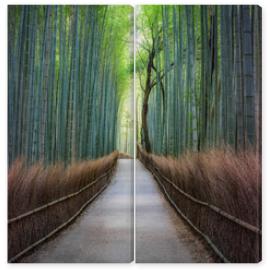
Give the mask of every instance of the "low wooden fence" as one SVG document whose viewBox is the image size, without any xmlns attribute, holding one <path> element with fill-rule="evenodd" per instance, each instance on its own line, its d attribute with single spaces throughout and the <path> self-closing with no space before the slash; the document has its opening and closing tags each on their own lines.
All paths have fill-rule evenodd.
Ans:
<svg viewBox="0 0 270 270">
<path fill-rule="evenodd" d="M 49 203 L 8 220 L 8 262 L 16 262 L 16 261 L 53 236 L 76 219 L 76 218 L 84 209 L 91 202 L 107 187 L 109 183 L 116 164 L 116 162 L 108 171 L 96 178 L 96 179 L 77 191 L 62 197 Z"/>
<path fill-rule="evenodd" d="M 235 217 L 221 209 L 207 202 L 202 201 L 189 194 L 180 188 L 163 174 L 155 165 L 151 157 L 138 148 L 138 157 L 148 170 L 150 171 L 161 187 L 167 198 L 172 205 L 184 220 L 205 240 L 222 262 L 258 262 L 261 258 L 261 229 Z M 235 251 L 236 241 L 238 246 L 241 245 L 241 251 L 239 250 Z"/>
</svg>

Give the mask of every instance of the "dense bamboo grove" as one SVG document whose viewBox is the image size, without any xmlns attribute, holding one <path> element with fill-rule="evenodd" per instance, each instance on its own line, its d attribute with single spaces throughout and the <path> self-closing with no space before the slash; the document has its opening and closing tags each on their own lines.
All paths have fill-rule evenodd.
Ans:
<svg viewBox="0 0 270 270">
<path fill-rule="evenodd" d="M 261 8 L 257 6 L 142 6 L 138 8 L 137 29 L 137 103 L 137 139 L 143 150 L 139 147 L 138 156 L 150 172 L 154 167 L 175 185 L 187 193 L 186 197 L 160 176 L 155 176 L 162 184 L 174 203 L 191 222 L 202 231 L 225 257 L 224 261 L 239 262 L 258 262 L 261 258 L 261 235 L 240 228 L 187 199 L 189 195 L 220 208 L 224 211 L 261 229 L 261 83 Z"/>
<path fill-rule="evenodd" d="M 9 165 L 19 156 L 27 157 L 29 162 L 42 161 L 46 164 L 62 161 L 68 163 L 78 160 L 96 158 L 110 153 L 116 149 L 116 140 L 118 129 L 119 105 L 127 84 L 130 71 L 128 61 L 129 52 L 127 40 L 131 24 L 130 19 L 131 8 L 122 6 L 31 6 L 9 6 L 8 11 L 8 81 L 9 95 L 8 99 L 9 151 Z"/>
<path fill-rule="evenodd" d="M 199 151 L 211 148 L 229 146 L 237 151 L 251 148 L 260 154 L 261 142 L 261 34 L 261 9 L 257 6 L 141 6 L 138 10 L 137 28 L 138 33 L 137 56 L 138 106 L 138 140 L 148 152 L 177 156 L 187 150 Z"/>
</svg>

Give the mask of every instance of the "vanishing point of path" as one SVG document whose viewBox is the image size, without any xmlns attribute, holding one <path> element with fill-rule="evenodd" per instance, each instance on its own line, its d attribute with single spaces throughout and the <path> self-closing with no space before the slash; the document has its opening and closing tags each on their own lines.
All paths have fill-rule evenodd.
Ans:
<svg viewBox="0 0 270 270">
<path fill-rule="evenodd" d="M 152 174 L 137 160 L 136 167 L 136 262 L 143 263 L 181 263 L 214 262 L 213 257 L 198 237 L 183 221 L 165 198 L 157 183 L 153 178 Z"/>
<path fill-rule="evenodd" d="M 128 159 L 119 159 L 116 171 L 110 184 L 98 197 L 94 202 L 92 202 L 76 220 L 73 224 L 63 231 L 56 237 L 43 245 L 30 255 L 21 260 L 21 262 L 60 263 L 79 263 L 125 262 L 127 263 L 133 261 L 133 181 L 132 177 L 133 173 L 132 165 L 134 160 Z"/>
</svg>

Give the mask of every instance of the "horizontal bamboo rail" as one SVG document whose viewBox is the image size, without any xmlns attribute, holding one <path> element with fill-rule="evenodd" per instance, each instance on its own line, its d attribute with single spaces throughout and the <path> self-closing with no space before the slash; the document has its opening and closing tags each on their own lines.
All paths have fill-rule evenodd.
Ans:
<svg viewBox="0 0 270 270">
<path fill-rule="evenodd" d="M 86 207 L 86 206 L 94 200 L 97 196 L 101 194 L 101 193 L 108 185 L 108 183 L 106 183 L 98 193 L 97 193 L 93 196 L 85 203 L 82 206 L 72 217 L 62 224 L 48 234 L 46 236 L 35 242 L 7 261 L 10 263 L 15 262 L 26 254 L 31 251 L 38 246 L 43 243 L 50 238 L 60 231 L 68 225 L 77 218 Z"/>
<path fill-rule="evenodd" d="M 92 182 L 88 184 L 79 190 L 75 192 L 62 197 L 51 202 L 42 206 L 36 208 L 18 216 L 13 218 L 11 218 L 8 220 L 8 224 L 14 223 L 15 222 L 32 215 L 36 213 L 46 209 L 52 206 L 69 199 L 80 194 L 80 193 L 89 188 L 99 181 L 101 179 L 107 175 L 109 174 L 109 172 L 115 167 L 112 167 L 105 173 L 98 177 Z"/>
<path fill-rule="evenodd" d="M 94 200 L 97 196 L 101 194 L 104 189 L 108 186 L 107 182 L 100 190 L 81 206 L 81 208 L 71 217 L 65 222 L 46 235 L 23 250 L 8 260 L 9 263 L 15 262 L 29 252 L 56 234 L 68 225 L 77 218 L 86 207 L 86 206 Z M 92 182 L 75 192 L 62 197 L 47 204 L 34 209 L 16 217 L 8 220 L 8 225 L 12 225 L 11 224 L 21 220 L 34 214 L 44 210 L 52 206 L 69 199 L 78 195 L 89 188 L 95 184 L 100 180 L 109 174 L 115 167 L 116 166 L 113 166 L 109 169 L 103 174 L 98 177 Z"/>
<path fill-rule="evenodd" d="M 258 228 L 238 218 L 231 215 L 218 207 L 206 202 L 200 200 L 187 193 L 181 189 L 171 181 L 165 176 L 161 173 L 159 169 L 154 167 L 154 169 L 158 172 L 159 176 L 165 180 L 168 183 L 173 186 L 173 188 L 190 200 L 196 203 L 206 207 L 210 209 L 220 215 L 224 217 L 242 227 L 252 232 L 257 234 L 261 234 L 261 230 Z"/>
<path fill-rule="evenodd" d="M 176 210 L 185 221 L 202 237 L 205 239 L 205 240 L 210 246 L 218 257 L 225 263 L 231 263 L 231 261 L 225 257 L 225 256 L 211 240 L 208 236 L 201 231 L 197 226 L 195 226 L 193 222 L 181 211 L 173 200 L 168 193 L 165 187 L 164 186 L 155 174 L 150 169 L 157 181 L 162 188 L 165 194 L 169 201 Z"/>
<path fill-rule="evenodd" d="M 160 172 L 160 170 L 152 165 L 151 166 L 159 175 L 162 178 L 168 183 L 176 190 L 184 196 L 195 203 L 208 208 L 220 215 L 240 226 L 254 233 L 262 235 L 261 234 L 261 230 L 255 226 L 252 225 L 236 217 L 235 217 L 221 209 L 211 204 L 200 200 L 187 193 L 181 189 L 175 184 Z"/>
<path fill-rule="evenodd" d="M 161 178 L 171 185 L 174 189 L 180 193 L 185 197 L 191 201 L 202 206 L 207 208 L 211 210 L 237 225 L 253 233 L 257 234 L 261 236 L 261 230 L 258 228 L 250 224 L 231 215 L 219 208 L 213 205 L 206 202 L 200 200 L 187 193 L 180 188 L 165 176 L 161 172 L 159 169 L 154 166 L 150 162 L 146 162 L 145 158 L 140 154 L 140 159 L 147 168 L 153 175 L 156 180 L 163 190 L 168 200 L 178 213 L 210 246 L 214 252 L 222 261 L 226 263 L 230 263 L 230 261 L 219 249 L 206 234 L 201 231 L 179 208 L 170 196 L 165 187 L 162 183 L 160 179 Z"/>
</svg>

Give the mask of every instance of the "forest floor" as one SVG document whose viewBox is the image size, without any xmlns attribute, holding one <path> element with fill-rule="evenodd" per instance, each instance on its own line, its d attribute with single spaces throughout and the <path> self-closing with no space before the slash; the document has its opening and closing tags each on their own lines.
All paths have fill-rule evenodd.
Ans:
<svg viewBox="0 0 270 270">
<path fill-rule="evenodd" d="M 151 174 L 143 165 L 140 161 L 137 161 L 136 170 L 136 261 L 140 263 L 208 263 L 215 262 L 214 255 L 202 241 L 183 221 L 165 198 L 158 185 Z"/>
<path fill-rule="evenodd" d="M 133 173 L 132 165 L 134 160 L 126 159 L 122 159 L 118 161 L 117 168 L 110 185 L 105 190 L 83 213 L 74 223 L 52 240 L 43 245 L 30 255 L 22 259 L 20 262 L 35 262 L 47 263 L 51 262 L 60 263 L 85 263 L 89 262 L 93 263 L 112 262 L 129 262 L 133 260 L 133 181 L 132 177 Z"/>
</svg>

